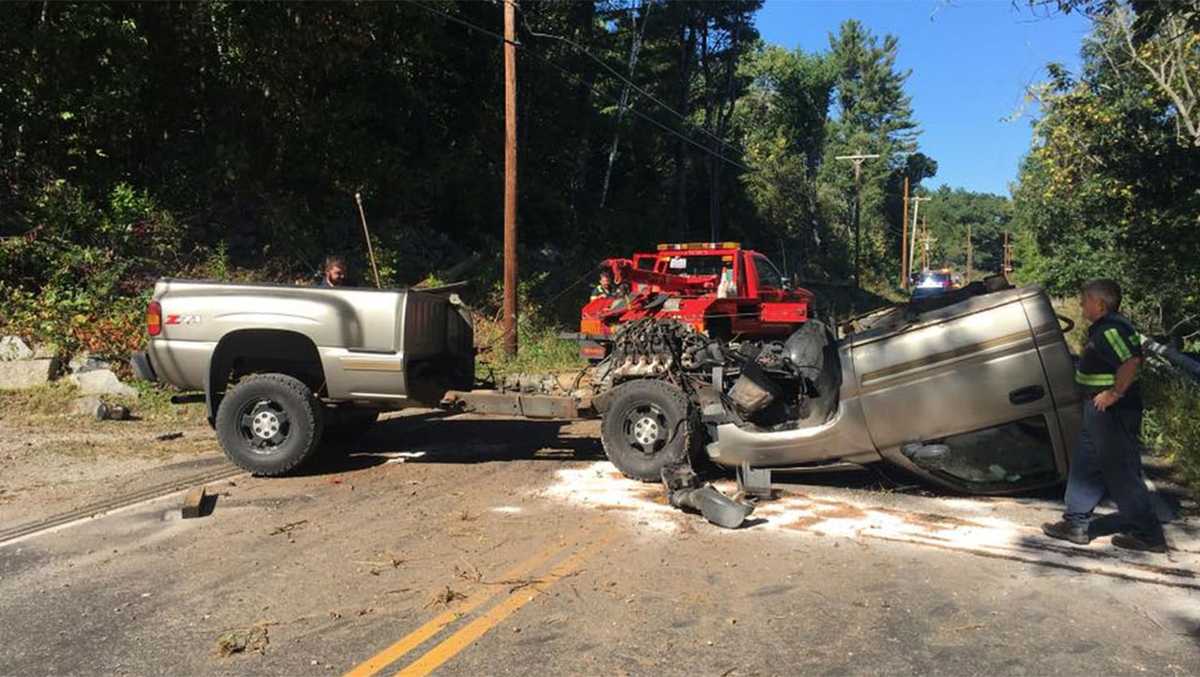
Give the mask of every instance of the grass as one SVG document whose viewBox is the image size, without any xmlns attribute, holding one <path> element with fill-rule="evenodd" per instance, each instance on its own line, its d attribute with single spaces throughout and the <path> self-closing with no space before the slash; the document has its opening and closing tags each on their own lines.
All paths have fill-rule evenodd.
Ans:
<svg viewBox="0 0 1200 677">
<path fill-rule="evenodd" d="M 1143 385 L 1147 408 L 1146 418 L 1143 428 L 1143 439 L 1147 446 L 1162 455 L 1176 467 L 1182 479 L 1196 494 L 1200 495 L 1200 414 L 1200 385 L 1161 367 L 1152 366 L 1146 370 Z"/>
<path fill-rule="evenodd" d="M 576 372 L 586 366 L 586 362 L 579 357 L 577 343 L 558 338 L 558 330 L 552 327 L 536 327 L 520 326 L 518 332 L 518 352 L 516 356 L 510 357 L 504 354 L 502 344 L 503 330 L 484 325 L 482 334 L 477 324 L 477 343 L 487 351 L 482 352 L 476 366 L 477 378 L 500 377 L 516 373 L 545 373 Z"/>
<path fill-rule="evenodd" d="M 36 423 L 74 419 L 86 420 L 97 423 L 90 415 L 76 414 L 74 410 L 74 402 L 82 396 L 76 386 L 68 382 L 60 380 L 43 386 L 22 390 L 0 391 L 0 420 L 17 421 Z M 198 424 L 204 421 L 203 407 L 194 405 L 182 406 L 170 403 L 171 393 L 147 382 L 135 381 L 129 384 L 139 392 L 138 397 L 101 396 L 101 400 L 108 403 L 124 405 L 139 419 L 158 425 L 185 425 Z"/>
</svg>

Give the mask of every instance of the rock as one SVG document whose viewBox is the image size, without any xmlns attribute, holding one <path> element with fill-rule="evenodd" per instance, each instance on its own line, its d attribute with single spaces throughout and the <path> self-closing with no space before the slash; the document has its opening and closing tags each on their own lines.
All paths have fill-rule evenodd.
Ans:
<svg viewBox="0 0 1200 677">
<path fill-rule="evenodd" d="M 22 361 L 34 358 L 34 353 L 21 338 L 14 336 L 6 336 L 0 339 L 0 361 Z"/>
<path fill-rule="evenodd" d="M 20 361 L 0 361 L 0 390 L 13 390 L 30 388 L 45 384 L 52 380 L 58 373 L 58 361 L 54 359 L 42 359 L 38 360 L 29 359 Z"/>
<path fill-rule="evenodd" d="M 104 361 L 89 355 L 85 353 L 72 359 L 68 364 L 70 372 L 76 374 L 111 369 L 111 365 Z"/>
<path fill-rule="evenodd" d="M 96 417 L 99 418 L 98 412 L 103 404 L 99 396 L 95 395 L 87 395 L 75 399 L 72 404 L 72 413 L 82 416 Z"/>
<path fill-rule="evenodd" d="M 34 359 L 44 359 L 57 358 L 59 352 L 57 347 L 52 344 L 38 344 L 33 347 Z"/>
<path fill-rule="evenodd" d="M 139 394 L 134 388 L 122 383 L 111 370 L 103 369 L 70 375 L 67 380 L 76 385 L 84 395 L 109 395 L 135 397 Z"/>
</svg>

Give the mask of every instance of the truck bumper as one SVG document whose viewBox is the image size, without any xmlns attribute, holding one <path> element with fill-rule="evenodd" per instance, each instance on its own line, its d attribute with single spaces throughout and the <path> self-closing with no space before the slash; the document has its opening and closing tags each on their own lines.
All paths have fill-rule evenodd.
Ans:
<svg viewBox="0 0 1200 677">
<path fill-rule="evenodd" d="M 138 378 L 145 381 L 154 382 L 158 382 L 158 377 L 155 371 L 147 353 L 142 351 L 138 351 L 131 354 L 130 359 L 130 364 L 134 374 Z"/>
</svg>

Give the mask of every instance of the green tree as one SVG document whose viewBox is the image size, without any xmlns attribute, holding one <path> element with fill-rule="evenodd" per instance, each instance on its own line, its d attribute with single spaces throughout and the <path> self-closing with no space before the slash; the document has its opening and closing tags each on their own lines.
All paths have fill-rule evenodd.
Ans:
<svg viewBox="0 0 1200 677">
<path fill-rule="evenodd" d="M 853 190 L 853 172 L 850 163 L 837 161 L 835 156 L 862 153 L 882 155 L 880 159 L 865 162 L 862 166 L 861 192 L 862 252 L 864 276 L 870 275 L 885 284 L 898 273 L 899 210 L 887 210 L 889 186 L 894 184 L 896 173 L 908 170 L 906 155 L 916 151 L 919 128 L 913 117 L 910 99 L 903 88 L 910 73 L 896 68 L 899 41 L 889 34 L 880 40 L 855 19 L 843 23 L 838 34 L 830 36 L 830 60 L 836 73 L 832 113 L 827 128 L 823 162 L 819 174 L 821 202 L 827 219 L 838 224 L 850 224 L 849 206 Z M 844 252 L 852 244 L 853 234 L 847 228 L 836 232 Z M 843 276 L 849 272 L 853 256 L 837 256 L 847 263 L 837 270 Z M 936 169 L 936 164 L 927 164 L 925 169 Z"/>
<path fill-rule="evenodd" d="M 760 45 L 742 64 L 743 73 L 752 80 L 750 88 L 738 103 L 736 123 L 746 157 L 753 170 L 741 177 L 766 234 L 772 240 L 782 240 L 787 250 L 795 253 L 790 258 L 809 276 L 819 275 L 820 258 L 814 255 L 830 235 L 820 217 L 816 199 L 816 173 L 822 158 L 825 131 L 834 80 L 830 61 L 821 55 L 785 50 L 779 47 Z"/>
<path fill-rule="evenodd" d="M 931 265 L 937 267 L 945 265 L 965 273 L 967 260 L 967 236 L 969 227 L 972 249 L 972 279 L 978 279 L 982 275 L 999 273 L 1003 260 L 1004 233 L 1010 229 L 1012 218 L 1012 204 L 1008 197 L 951 188 L 944 185 L 927 195 L 931 200 L 922 207 L 923 218 L 928 220 L 930 233 L 936 240 L 931 252 Z"/>
<path fill-rule="evenodd" d="M 1200 250 L 1200 156 L 1180 132 L 1181 122 L 1174 104 L 1148 71 L 1119 53 L 1125 40 L 1121 27 L 1099 21 L 1084 48 L 1082 72 L 1075 78 L 1056 65 L 1050 67 L 1050 81 L 1038 92 L 1043 113 L 1035 128 L 1035 144 L 1023 165 L 1015 195 L 1015 221 L 1021 232 L 1017 259 L 1023 279 L 1041 282 L 1057 293 L 1073 294 L 1082 280 L 1096 276 L 1116 277 L 1127 290 L 1131 311 L 1151 330 L 1169 330 L 1200 311 L 1200 271 L 1194 253 Z M 1163 36 L 1149 36 L 1148 48 Z"/>
</svg>

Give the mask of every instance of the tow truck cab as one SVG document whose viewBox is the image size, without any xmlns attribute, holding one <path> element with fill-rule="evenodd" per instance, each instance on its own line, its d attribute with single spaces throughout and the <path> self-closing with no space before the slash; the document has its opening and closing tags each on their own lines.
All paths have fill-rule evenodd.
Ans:
<svg viewBox="0 0 1200 677">
<path fill-rule="evenodd" d="M 611 272 L 621 294 L 591 300 L 581 311 L 580 335 L 582 356 L 594 360 L 605 356 L 607 341 L 622 324 L 649 317 L 680 320 L 711 336 L 757 338 L 786 337 L 809 318 L 813 294 L 806 289 L 792 289 L 779 269 L 762 253 L 742 248 L 738 242 L 659 244 L 655 253 L 635 253 L 631 259 L 607 259 L 600 265 Z"/>
</svg>

